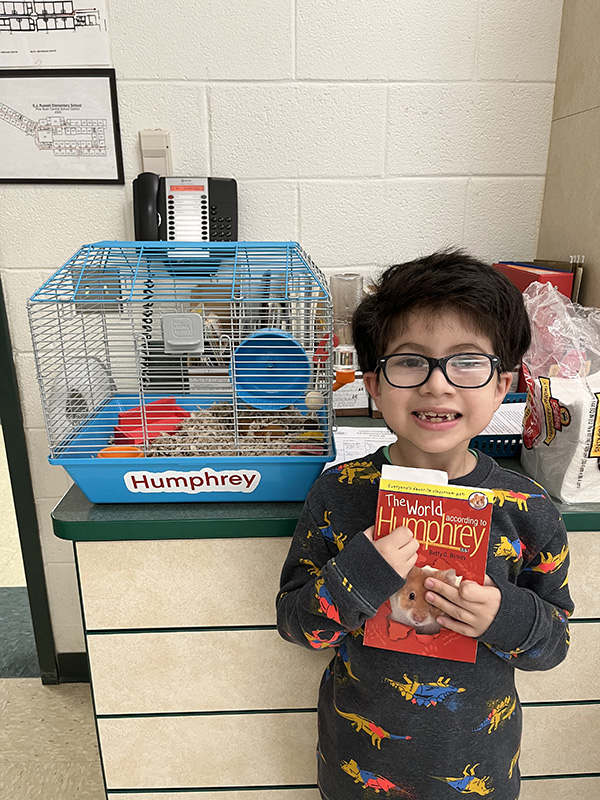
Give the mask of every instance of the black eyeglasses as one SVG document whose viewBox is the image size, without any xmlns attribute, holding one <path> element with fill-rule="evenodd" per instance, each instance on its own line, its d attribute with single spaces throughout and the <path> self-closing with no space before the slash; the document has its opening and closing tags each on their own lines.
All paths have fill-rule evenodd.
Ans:
<svg viewBox="0 0 600 800">
<path fill-rule="evenodd" d="M 501 371 L 501 361 L 497 356 L 479 353 L 464 353 L 454 354 L 438 359 L 414 353 L 390 354 L 378 360 L 376 369 L 381 369 L 388 383 L 397 388 L 416 388 L 426 383 L 435 367 L 439 367 L 448 382 L 458 388 L 480 388 L 488 384 L 496 370 Z"/>
</svg>

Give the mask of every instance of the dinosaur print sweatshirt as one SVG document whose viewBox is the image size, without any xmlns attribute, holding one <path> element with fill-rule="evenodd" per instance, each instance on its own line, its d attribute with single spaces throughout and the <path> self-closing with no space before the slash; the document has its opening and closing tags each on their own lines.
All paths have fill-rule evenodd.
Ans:
<svg viewBox="0 0 600 800">
<path fill-rule="evenodd" d="M 411 800 L 451 800 L 458 795 L 493 796 L 493 800 L 516 800 L 520 787 L 519 759 L 522 717 L 514 679 L 515 670 L 547 670 L 559 664 L 567 654 L 569 640 L 568 617 L 574 612 L 567 582 L 569 561 L 566 531 L 559 513 L 543 489 L 529 478 L 499 467 L 494 460 L 481 452 L 474 471 L 449 483 L 493 489 L 495 495 L 487 571 L 501 592 L 501 603 L 496 618 L 478 641 L 476 664 L 457 662 L 368 647 L 363 644 L 363 624 L 404 582 L 362 532 L 374 523 L 381 466 L 386 463 L 383 448 L 368 457 L 332 467 L 321 475 L 309 492 L 284 565 L 277 602 L 278 629 L 282 638 L 310 649 L 330 648 L 332 656 L 319 687 L 317 768 L 319 789 L 324 800 L 380 800 L 387 797 Z"/>
</svg>

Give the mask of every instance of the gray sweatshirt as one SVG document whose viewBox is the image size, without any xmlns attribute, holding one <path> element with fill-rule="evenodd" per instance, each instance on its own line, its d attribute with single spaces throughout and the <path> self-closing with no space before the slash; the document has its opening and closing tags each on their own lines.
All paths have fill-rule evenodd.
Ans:
<svg viewBox="0 0 600 800">
<path fill-rule="evenodd" d="M 381 466 L 386 460 L 382 449 L 369 456 L 328 469 L 313 485 L 301 515 L 283 569 L 277 603 L 278 628 L 282 638 L 311 649 L 331 648 L 332 658 L 321 680 L 318 705 L 318 784 L 325 800 L 372 800 L 390 797 L 414 800 L 450 800 L 457 795 L 493 796 L 494 800 L 516 800 L 520 789 L 519 757 L 522 717 L 514 680 L 514 669 L 547 670 L 564 660 L 569 644 L 568 618 L 573 611 L 567 580 L 569 560 L 566 531 L 559 513 L 543 489 L 531 479 L 498 466 L 494 460 L 482 453 L 473 472 L 449 483 L 494 489 L 495 493 L 487 569 L 502 595 L 499 613 L 479 641 L 475 664 L 401 653 L 363 645 L 363 625 L 389 597 L 403 586 L 404 580 L 392 569 L 362 532 L 374 522 Z"/>
</svg>

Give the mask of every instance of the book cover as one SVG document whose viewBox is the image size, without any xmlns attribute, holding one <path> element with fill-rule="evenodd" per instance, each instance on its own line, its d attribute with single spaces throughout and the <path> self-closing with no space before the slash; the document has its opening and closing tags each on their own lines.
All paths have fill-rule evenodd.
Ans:
<svg viewBox="0 0 600 800">
<path fill-rule="evenodd" d="M 571 297 L 573 285 L 573 273 L 560 271 L 552 269 L 545 269 L 537 265 L 526 266 L 521 263 L 507 263 L 499 262 L 492 265 L 495 269 L 501 272 L 522 292 L 528 286 L 535 281 L 552 283 L 562 294 L 569 298 Z"/>
<path fill-rule="evenodd" d="M 574 263 L 563 261 L 555 261 L 534 259 L 531 261 L 516 261 L 504 260 L 497 263 L 526 267 L 538 268 L 562 272 L 574 272 Z"/>
<path fill-rule="evenodd" d="M 473 580 L 483 585 L 485 578 L 490 527 L 494 494 L 487 489 L 433 483 L 431 476 L 426 477 L 427 483 L 406 478 L 402 468 L 384 464 L 379 489 L 374 539 L 378 539 L 400 526 L 408 527 L 420 544 L 416 565 L 411 571 L 403 588 L 382 605 L 375 616 L 365 622 L 364 645 L 432 657 L 475 663 L 478 640 L 440 627 L 435 620 L 440 611 L 425 601 L 424 581 L 429 574 L 458 587 L 461 580 Z M 413 474 L 428 471 L 412 470 Z"/>
<path fill-rule="evenodd" d="M 563 261 L 550 259 L 540 259 L 534 258 L 531 263 L 547 269 L 570 272 L 574 272 L 574 267 L 576 262 L 571 260 L 567 261 Z M 531 262 L 517 262 L 520 263 L 529 263 Z"/>
<path fill-rule="evenodd" d="M 570 261 L 563 261 L 534 259 L 530 262 L 503 261 L 498 263 L 509 265 L 525 267 L 541 268 L 545 270 L 573 273 L 573 283 L 570 298 L 575 304 L 578 300 L 583 271 L 583 256 L 572 256 Z"/>
<path fill-rule="evenodd" d="M 583 273 L 583 265 L 577 263 L 573 272 L 574 277 L 573 280 L 573 286 L 571 296 L 571 301 L 576 304 L 578 301 L 581 286 Z"/>
</svg>

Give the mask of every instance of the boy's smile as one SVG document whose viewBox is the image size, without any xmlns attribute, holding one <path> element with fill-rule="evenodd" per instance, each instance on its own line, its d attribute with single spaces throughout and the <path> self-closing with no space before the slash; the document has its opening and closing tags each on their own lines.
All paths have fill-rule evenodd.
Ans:
<svg viewBox="0 0 600 800">
<path fill-rule="evenodd" d="M 417 423 L 420 423 L 422 427 L 432 430 L 444 430 L 451 426 L 462 415 L 458 412 L 454 412 L 440 409 L 425 411 L 416 411 L 412 412 L 416 419 Z"/>
<path fill-rule="evenodd" d="M 510 385 L 511 373 L 494 374 L 487 385 L 477 388 L 457 388 L 448 381 L 440 368 L 435 367 L 427 381 L 420 386 L 409 388 L 399 388 L 390 385 L 381 371 L 364 373 L 365 384 L 388 425 L 399 438 L 390 448 L 390 454 L 394 463 L 406 466 L 442 469 L 448 472 L 450 479 L 467 474 L 474 468 L 475 460 L 468 450 L 469 442 L 487 426 L 494 412 L 500 405 Z M 433 315 L 424 311 L 410 313 L 403 328 L 394 337 L 385 355 L 396 353 L 412 353 L 437 358 L 460 353 L 479 353 L 493 355 L 493 344 L 487 336 L 479 333 L 454 312 Z"/>
</svg>

